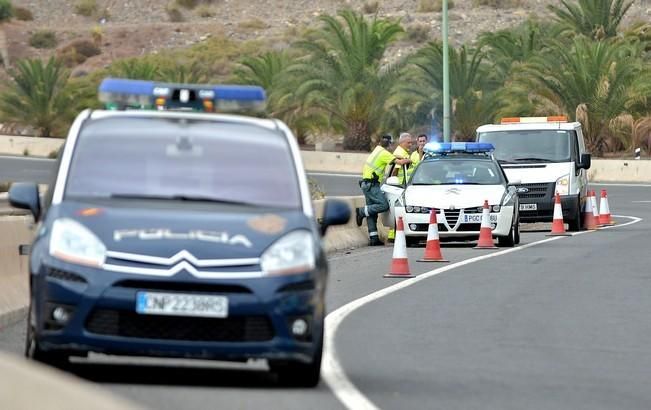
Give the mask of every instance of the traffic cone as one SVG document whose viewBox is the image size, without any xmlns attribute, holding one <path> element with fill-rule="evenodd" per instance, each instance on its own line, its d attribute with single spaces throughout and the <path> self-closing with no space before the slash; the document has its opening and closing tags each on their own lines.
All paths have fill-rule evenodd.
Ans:
<svg viewBox="0 0 651 410">
<path fill-rule="evenodd" d="M 487 199 L 485 201 L 483 207 L 480 230 L 479 239 L 477 245 L 473 249 L 493 249 L 497 248 L 494 244 L 492 235 L 492 231 L 490 221 L 490 211 Z"/>
<path fill-rule="evenodd" d="M 404 232 L 404 226 L 402 217 L 398 217 L 398 220 L 396 224 L 396 230 L 391 268 L 391 273 L 383 275 L 386 278 L 411 278 L 416 276 L 410 274 L 410 272 L 407 253 L 406 240 Z"/>
<path fill-rule="evenodd" d="M 595 221 L 592 209 L 592 193 L 588 190 L 583 210 L 583 225 L 586 230 L 597 230 L 597 222 Z"/>
<path fill-rule="evenodd" d="M 553 219 L 552 228 L 550 233 L 545 236 L 571 236 L 570 234 L 566 233 L 564 225 L 562 209 L 560 196 L 557 192 L 555 196 Z"/>
<path fill-rule="evenodd" d="M 599 213 L 597 205 L 596 194 L 596 193 L 593 189 L 591 192 L 591 201 L 593 213 L 593 216 L 598 230 L 599 224 Z"/>
<path fill-rule="evenodd" d="M 441 251 L 438 228 L 437 215 L 437 209 L 432 209 L 430 213 L 430 218 L 427 238 L 427 242 L 423 258 L 417 260 L 420 262 L 448 262 L 450 261 L 443 258 Z"/>
<path fill-rule="evenodd" d="M 610 212 L 606 190 L 601 189 L 601 198 L 599 212 L 599 225 L 603 226 L 607 226 L 614 225 Z"/>
</svg>

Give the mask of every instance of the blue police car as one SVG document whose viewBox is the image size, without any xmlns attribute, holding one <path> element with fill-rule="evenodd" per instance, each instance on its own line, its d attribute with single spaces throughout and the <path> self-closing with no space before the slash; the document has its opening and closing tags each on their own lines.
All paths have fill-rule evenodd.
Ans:
<svg viewBox="0 0 651 410">
<path fill-rule="evenodd" d="M 85 110 L 75 119 L 59 158 L 55 177 L 42 200 L 35 184 L 13 184 L 9 195 L 12 206 L 29 209 L 38 223 L 30 255 L 30 302 L 25 355 L 45 363 L 65 367 L 71 356 L 87 356 L 88 352 L 125 355 L 196 358 L 240 361 L 252 358 L 265 358 L 280 380 L 296 385 L 315 386 L 319 380 L 324 327 L 327 262 L 319 240 L 328 226 L 347 222 L 350 212 L 345 202 L 327 200 L 320 224 L 316 220 L 298 146 L 289 128 L 280 121 L 214 112 L 258 109 L 265 101 L 264 89 L 247 86 L 199 86 L 106 78 L 98 90 L 107 110 Z"/>
</svg>

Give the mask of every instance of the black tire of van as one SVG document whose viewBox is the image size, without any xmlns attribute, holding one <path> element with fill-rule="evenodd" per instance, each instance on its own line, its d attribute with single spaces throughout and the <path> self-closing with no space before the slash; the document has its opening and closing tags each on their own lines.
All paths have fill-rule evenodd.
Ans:
<svg viewBox="0 0 651 410">
<path fill-rule="evenodd" d="M 582 227 L 581 212 L 581 201 L 579 196 L 578 204 L 577 202 L 576 208 L 573 213 L 573 217 L 569 218 L 568 219 L 568 231 L 571 232 L 576 232 L 580 231 Z"/>
</svg>

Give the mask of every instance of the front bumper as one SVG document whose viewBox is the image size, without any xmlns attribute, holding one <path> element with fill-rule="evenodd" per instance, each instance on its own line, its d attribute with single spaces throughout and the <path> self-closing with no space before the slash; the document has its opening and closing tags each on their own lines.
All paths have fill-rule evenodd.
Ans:
<svg viewBox="0 0 651 410">
<path fill-rule="evenodd" d="M 38 343 L 43 350 L 60 350 L 72 355 L 84 355 L 89 352 L 123 355 L 140 355 L 164 357 L 184 357 L 240 361 L 251 358 L 288 359 L 309 362 L 313 356 L 323 333 L 325 278 L 325 267 L 298 275 L 245 279 L 198 279 L 183 271 L 170 278 L 154 278 L 141 275 L 114 273 L 65 263 L 49 258 L 32 275 L 32 295 Z M 155 291 L 222 295 L 228 298 L 228 317 L 223 319 L 138 314 L 135 310 L 137 291 Z M 309 331 L 307 335 L 300 337 L 292 336 L 291 323 L 298 318 L 306 319 Z M 60 306 L 71 311 L 70 319 L 63 325 L 52 318 L 53 309 Z"/>
<path fill-rule="evenodd" d="M 437 215 L 438 229 L 440 238 L 453 238 L 478 237 L 481 225 L 481 213 L 466 213 L 464 209 L 454 211 L 442 209 Z M 403 217 L 405 234 L 408 237 L 426 237 L 427 235 L 430 217 L 428 213 L 407 213 L 404 207 L 395 207 L 396 217 Z M 492 234 L 496 237 L 508 235 L 513 224 L 513 218 L 514 210 L 513 206 L 502 206 L 499 212 L 494 212 L 490 213 L 491 223 L 493 227 Z"/>
</svg>

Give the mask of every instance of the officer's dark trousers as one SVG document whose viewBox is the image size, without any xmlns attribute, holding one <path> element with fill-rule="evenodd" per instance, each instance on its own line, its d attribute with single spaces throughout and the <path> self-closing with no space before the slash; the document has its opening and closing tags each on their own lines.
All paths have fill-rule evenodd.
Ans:
<svg viewBox="0 0 651 410">
<path fill-rule="evenodd" d="M 365 197 L 366 203 L 366 207 L 362 210 L 367 217 L 367 222 L 369 234 L 369 237 L 378 236 L 377 225 L 377 218 L 379 214 L 388 210 L 389 209 L 389 205 L 383 192 L 381 191 L 379 182 L 360 181 L 360 187 Z"/>
</svg>

